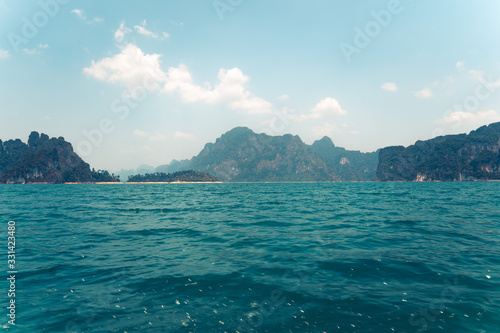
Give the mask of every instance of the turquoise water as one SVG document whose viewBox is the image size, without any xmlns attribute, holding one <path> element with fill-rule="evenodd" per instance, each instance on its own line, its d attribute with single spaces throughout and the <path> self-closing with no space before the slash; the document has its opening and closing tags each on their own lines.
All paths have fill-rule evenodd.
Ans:
<svg viewBox="0 0 500 333">
<path fill-rule="evenodd" d="M 4 312 L 0 323 L 5 331 L 20 332 L 398 332 L 500 332 L 500 183 L 318 183 L 296 184 L 48 185 L 0 186 L 3 244 L 7 244 L 7 220 L 16 221 L 16 327 L 7 324 L 8 282 L 0 284 Z M 7 254 L 4 254 L 4 271 L 7 276 Z"/>
</svg>

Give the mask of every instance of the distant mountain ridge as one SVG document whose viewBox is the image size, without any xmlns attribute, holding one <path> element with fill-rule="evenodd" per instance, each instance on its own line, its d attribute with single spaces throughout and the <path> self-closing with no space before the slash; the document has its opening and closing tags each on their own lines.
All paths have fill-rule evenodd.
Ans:
<svg viewBox="0 0 500 333">
<path fill-rule="evenodd" d="M 258 134 L 245 127 L 237 127 L 224 134 L 213 143 L 207 143 L 201 152 L 190 160 L 174 161 L 168 165 L 160 166 L 155 170 L 159 172 L 172 172 L 191 169 L 211 174 L 224 181 L 237 182 L 268 182 L 291 181 L 346 181 L 373 180 L 377 165 L 377 153 L 363 153 L 356 151 L 348 151 L 342 148 L 335 147 L 329 138 L 324 138 L 311 145 L 306 145 L 299 137 L 288 134 L 280 136 L 270 136 L 266 134 Z"/>
<path fill-rule="evenodd" d="M 380 150 L 379 163 L 376 174 L 377 181 L 450 181 L 473 180 L 500 180 L 500 121 L 480 128 L 467 134 L 447 135 L 424 141 L 418 141 L 413 145 L 406 148 L 402 146 L 387 147 Z"/>
<path fill-rule="evenodd" d="M 198 179 L 210 181 L 217 179 L 228 182 L 288 182 L 321 181 L 449 181 L 500 180 L 500 121 L 480 128 L 467 134 L 447 135 L 416 143 L 407 147 L 399 146 L 388 147 L 369 153 L 348 150 L 335 146 L 330 138 L 324 137 L 310 145 L 305 144 L 299 136 L 289 134 L 274 136 L 255 132 L 245 127 L 237 127 L 225 133 L 213 143 L 207 143 L 200 153 L 191 159 L 177 161 L 155 168 L 145 165 L 136 170 L 121 170 L 125 172 L 135 173 L 139 170 L 150 175 L 145 178 L 139 175 L 137 179 L 169 179 L 174 172 L 183 171 L 181 179 Z M 74 152 L 71 144 L 62 138 L 49 138 L 45 133 L 31 132 L 27 145 L 19 139 L 0 142 L 0 183 L 62 183 L 119 182 L 118 178 L 104 170 L 95 171 Z"/>
<path fill-rule="evenodd" d="M 28 144 L 23 143 L 20 139 L 10 140 L 3 142 L 0 139 L 0 183 L 55 183 L 78 182 L 116 182 L 120 180 L 103 170 L 95 171 L 74 152 L 71 144 L 65 141 L 63 137 L 55 138 L 50 138 L 45 134 L 33 131 L 29 136 Z"/>
</svg>

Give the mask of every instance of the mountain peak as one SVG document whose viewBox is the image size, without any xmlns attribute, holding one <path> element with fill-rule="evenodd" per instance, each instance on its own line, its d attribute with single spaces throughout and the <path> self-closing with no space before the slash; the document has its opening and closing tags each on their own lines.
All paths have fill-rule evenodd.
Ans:
<svg viewBox="0 0 500 333">
<path fill-rule="evenodd" d="M 325 136 L 319 140 L 314 141 L 313 146 L 319 146 L 317 145 L 326 146 L 335 147 L 335 146 L 332 140 L 327 136 Z"/>
<path fill-rule="evenodd" d="M 243 135 L 254 134 L 254 133 L 250 128 L 243 126 L 239 126 L 230 130 L 223 135 Z"/>
</svg>

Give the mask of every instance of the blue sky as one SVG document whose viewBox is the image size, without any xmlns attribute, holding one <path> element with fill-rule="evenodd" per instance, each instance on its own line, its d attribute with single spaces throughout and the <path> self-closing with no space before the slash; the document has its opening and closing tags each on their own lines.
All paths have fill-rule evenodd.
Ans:
<svg viewBox="0 0 500 333">
<path fill-rule="evenodd" d="M 155 166 L 196 155 L 204 146 L 235 126 L 247 126 L 255 131 L 276 135 L 290 133 L 298 135 L 309 144 L 327 134 L 337 146 L 369 152 L 390 145 L 407 145 L 442 134 L 463 133 L 500 119 L 500 2 L 495 0 L 471 1 L 390 0 L 386 1 L 265 1 L 233 0 L 199 1 L 86 1 L 54 0 L 28 1 L 0 0 L 0 139 L 20 138 L 25 141 L 32 130 L 66 138 L 80 155 L 94 167 L 115 170 L 146 164 Z"/>
</svg>

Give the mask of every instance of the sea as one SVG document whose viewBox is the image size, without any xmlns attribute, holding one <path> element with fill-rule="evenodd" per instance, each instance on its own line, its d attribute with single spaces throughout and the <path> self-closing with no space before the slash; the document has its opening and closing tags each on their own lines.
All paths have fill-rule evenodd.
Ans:
<svg viewBox="0 0 500 333">
<path fill-rule="evenodd" d="M 4 278 L 0 286 L 1 302 L 0 331 L 11 332 L 348 332 L 448 332 L 459 333 L 500 332 L 500 182 L 470 182 L 394 183 L 369 182 L 365 183 L 270 183 L 7 185 L 0 186 L 1 250 L 0 260 Z"/>
</svg>

